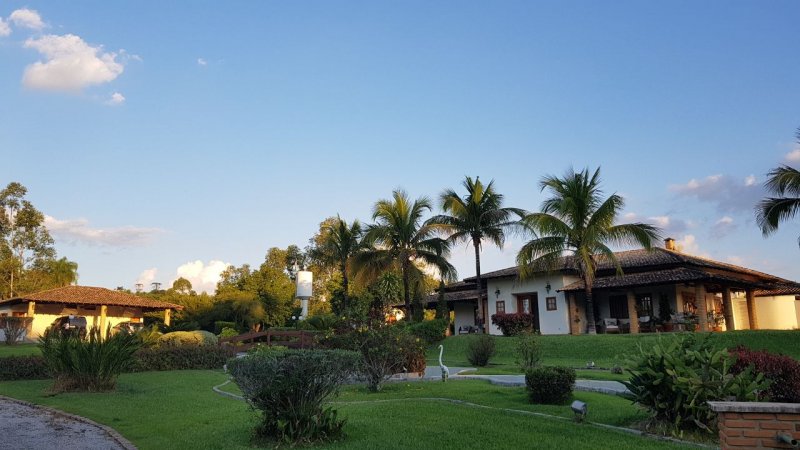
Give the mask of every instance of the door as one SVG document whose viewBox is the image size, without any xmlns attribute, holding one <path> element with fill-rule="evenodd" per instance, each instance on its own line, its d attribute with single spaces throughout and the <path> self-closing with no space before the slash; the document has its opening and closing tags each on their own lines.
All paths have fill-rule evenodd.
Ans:
<svg viewBox="0 0 800 450">
<path fill-rule="evenodd" d="M 538 297 L 537 293 L 531 293 L 529 294 L 520 294 L 516 295 L 517 299 L 517 312 L 531 314 L 533 315 L 533 326 L 536 331 L 540 330 L 538 302 Z"/>
</svg>

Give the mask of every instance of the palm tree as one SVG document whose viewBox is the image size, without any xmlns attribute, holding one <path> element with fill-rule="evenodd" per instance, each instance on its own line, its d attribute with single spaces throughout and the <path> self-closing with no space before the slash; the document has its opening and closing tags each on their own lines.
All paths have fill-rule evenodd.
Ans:
<svg viewBox="0 0 800 450">
<path fill-rule="evenodd" d="M 482 286 L 480 260 L 480 253 L 484 239 L 501 248 L 504 244 L 506 232 L 519 224 L 516 218 L 525 217 L 526 211 L 517 208 L 503 207 L 503 195 L 496 192 L 494 188 L 493 180 L 484 186 L 477 176 L 474 180 L 467 175 L 461 185 L 466 189 L 466 194 L 462 197 L 452 189 L 445 190 L 440 196 L 441 207 L 445 214 L 435 216 L 429 220 L 446 234 L 449 241 L 455 244 L 465 242 L 472 244 L 475 254 L 476 278 L 476 293 L 478 301 L 478 314 L 479 320 L 483 321 L 482 302 Z"/>
<path fill-rule="evenodd" d="M 395 269 L 402 273 L 404 302 L 407 314 L 410 312 L 411 281 L 423 279 L 423 273 L 417 263 L 430 266 L 448 272 L 455 272 L 455 268 L 446 260 L 449 255 L 449 242 L 435 236 L 436 228 L 432 225 L 422 221 L 423 214 L 431 209 L 431 201 L 425 197 L 419 198 L 412 203 L 405 192 L 401 190 L 395 190 L 391 200 L 381 199 L 374 205 L 372 218 L 377 223 L 367 226 L 364 241 L 370 247 L 354 256 L 354 267 L 361 276 L 368 278 L 374 278 L 384 271 Z"/>
<path fill-rule="evenodd" d="M 59 287 L 67 286 L 77 282 L 78 278 L 78 266 L 77 262 L 69 261 L 65 256 L 57 260 L 51 260 L 48 265 L 49 270 L 55 284 Z"/>
<path fill-rule="evenodd" d="M 315 249 L 314 257 L 324 264 L 331 266 L 335 265 L 340 270 L 342 277 L 343 301 L 343 310 L 347 310 L 348 302 L 350 262 L 354 255 L 364 248 L 361 238 L 363 233 L 361 223 L 355 219 L 350 225 L 338 216 L 330 222 L 324 223 L 322 227 L 322 239 L 320 245 Z"/>
<path fill-rule="evenodd" d="M 792 218 L 800 211 L 800 171 L 785 165 L 783 165 L 770 171 L 765 186 L 768 192 L 776 197 L 767 197 L 760 201 L 756 207 L 756 217 L 757 223 L 765 237 L 777 231 L 780 223 Z M 797 129 L 796 136 L 798 144 L 800 144 L 800 128 Z"/>
<path fill-rule="evenodd" d="M 541 212 L 529 214 L 522 219 L 523 225 L 536 236 L 524 245 L 516 257 L 521 270 L 520 275 L 525 278 L 538 271 L 555 269 L 566 253 L 572 257 L 572 265 L 584 283 L 587 315 L 587 333 L 596 334 L 593 310 L 593 283 L 597 266 L 597 255 L 602 256 L 614 264 L 618 274 L 622 273 L 621 267 L 609 245 L 628 245 L 637 244 L 647 249 L 660 239 L 660 229 L 645 223 L 615 224 L 617 216 L 624 207 L 624 198 L 614 194 L 604 199 L 599 180 L 600 168 L 592 174 L 586 169 L 577 173 L 572 168 L 561 178 L 546 175 L 540 182 L 541 191 L 549 191 L 553 195 L 542 203 Z"/>
</svg>

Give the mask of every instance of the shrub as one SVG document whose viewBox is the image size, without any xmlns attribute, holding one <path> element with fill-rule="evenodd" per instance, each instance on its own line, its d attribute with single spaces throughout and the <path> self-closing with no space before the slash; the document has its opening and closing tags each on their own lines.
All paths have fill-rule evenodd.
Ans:
<svg viewBox="0 0 800 450">
<path fill-rule="evenodd" d="M 74 333 L 63 333 L 57 329 L 48 329 L 40 339 L 39 347 L 49 371 L 55 378 L 54 390 L 59 391 L 87 390 L 92 391 L 104 391 L 114 389 L 119 374 L 131 366 L 134 354 L 141 344 L 134 335 L 123 332 L 118 333 L 105 339 L 101 339 L 99 327 L 92 327 L 85 338 L 80 338 Z"/>
<path fill-rule="evenodd" d="M 371 391 L 379 391 L 382 387 L 382 383 L 394 374 L 406 371 L 413 373 L 423 373 L 426 365 L 425 358 L 425 347 L 422 341 L 409 333 L 403 326 L 395 325 L 369 330 L 361 330 L 331 337 L 324 342 L 327 347 L 356 351 L 362 355 L 362 362 L 359 372 Z"/>
<path fill-rule="evenodd" d="M 163 346 L 178 346 L 193 345 L 197 346 L 204 345 L 217 345 L 218 339 L 214 334 L 207 331 L 199 330 L 195 331 L 176 331 L 164 334 L 159 339 L 159 344 Z"/>
<path fill-rule="evenodd" d="M 734 398 L 738 401 L 754 401 L 759 392 L 767 386 L 762 374 L 754 375 L 750 367 L 735 376 L 731 371 L 733 360 L 726 349 L 715 349 L 708 339 L 696 340 L 693 335 L 683 335 L 669 339 L 661 338 L 645 347 L 640 345 L 636 354 L 628 357 L 628 369 L 631 374 L 630 380 L 624 383 L 632 393 L 633 401 L 648 409 L 652 415 L 652 421 L 670 423 L 674 431 L 688 427 L 694 427 L 710 431 L 715 427 L 715 415 L 706 402 Z"/>
<path fill-rule="evenodd" d="M 14 345 L 24 338 L 27 329 L 33 319 L 29 317 L 2 317 L 0 320 L 0 328 L 3 332 L 6 345 Z"/>
<path fill-rule="evenodd" d="M 339 419 L 335 410 L 323 404 L 328 398 L 337 394 L 339 386 L 351 376 L 360 359 L 358 353 L 338 350 L 285 350 L 287 351 L 256 354 L 230 360 L 227 364 L 232 377 L 252 407 L 261 411 L 262 419 L 256 430 L 258 437 L 275 439 L 285 443 L 306 443 L 332 439 L 341 435 L 345 420 Z"/>
<path fill-rule="evenodd" d="M 135 372 L 154 371 L 187 370 L 221 369 L 229 358 L 235 356 L 236 350 L 227 346 L 201 346 L 191 345 L 189 346 L 164 346 L 156 348 L 143 348 L 137 351 L 134 356 L 134 363 L 129 371 Z"/>
<path fill-rule="evenodd" d="M 226 328 L 231 328 L 235 330 L 237 329 L 237 327 L 236 322 L 226 321 L 215 321 L 214 324 L 214 330 L 215 334 L 219 335 Z"/>
<path fill-rule="evenodd" d="M 541 350 L 540 345 L 535 334 L 531 333 L 523 333 L 518 337 L 517 348 L 517 357 L 516 361 L 523 372 L 525 372 L 538 366 L 541 361 Z"/>
<path fill-rule="evenodd" d="M 332 330 L 336 328 L 339 322 L 339 318 L 334 314 L 320 314 L 308 318 L 305 323 L 310 326 L 310 329 L 321 331 L 328 331 Z"/>
<path fill-rule="evenodd" d="M 571 398 L 574 384 L 576 379 L 576 373 L 574 369 L 565 367 L 542 366 L 528 370 L 525 377 L 528 395 L 530 403 L 547 404 L 564 404 Z"/>
<path fill-rule="evenodd" d="M 414 323 L 407 326 L 411 334 L 419 338 L 428 345 L 432 345 L 441 341 L 446 337 L 446 333 L 449 323 L 449 321 L 445 319 L 437 319 Z"/>
<path fill-rule="evenodd" d="M 771 401 L 777 402 L 800 403 L 800 362 L 790 357 L 770 353 L 765 350 L 759 351 L 750 350 L 744 347 L 739 347 L 731 353 L 737 358 L 732 369 L 732 373 L 740 373 L 751 366 L 756 373 L 763 373 L 764 377 L 771 382 L 769 387 L 763 394 Z"/>
<path fill-rule="evenodd" d="M 490 359 L 495 353 L 495 344 L 494 339 L 489 335 L 483 334 L 476 337 L 470 341 L 467 347 L 467 358 L 470 364 L 482 367 L 488 365 Z"/>
<path fill-rule="evenodd" d="M 139 341 L 142 347 L 149 348 L 158 346 L 160 337 L 163 336 L 156 324 L 153 324 L 149 327 L 143 327 L 138 331 L 134 333 L 134 334 Z"/>
<path fill-rule="evenodd" d="M 42 356 L 37 355 L 35 356 L 13 356 L 0 358 L 0 381 L 29 380 L 50 378 L 45 360 Z"/>
<path fill-rule="evenodd" d="M 219 334 L 218 338 L 221 339 L 229 338 L 234 337 L 239 335 L 238 331 L 234 328 L 226 327 L 227 328 L 223 328 Z"/>
<path fill-rule="evenodd" d="M 509 314 L 495 314 L 491 316 L 492 323 L 499 327 L 505 336 L 514 336 L 524 332 L 529 332 L 536 331 L 533 329 L 534 319 L 534 315 L 527 313 L 513 313 Z"/>
</svg>

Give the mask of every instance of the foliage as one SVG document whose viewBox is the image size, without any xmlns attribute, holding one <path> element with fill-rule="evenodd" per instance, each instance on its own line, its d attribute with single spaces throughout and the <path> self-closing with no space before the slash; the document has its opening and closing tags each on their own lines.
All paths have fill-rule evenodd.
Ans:
<svg viewBox="0 0 800 450">
<path fill-rule="evenodd" d="M 32 322 L 33 318 L 25 317 L 0 317 L 0 330 L 3 332 L 6 345 L 15 345 L 24 338 L 27 328 Z"/>
<path fill-rule="evenodd" d="M 520 267 L 520 275 L 524 278 L 532 276 L 536 272 L 551 270 L 562 264 L 565 252 L 571 256 L 572 264 L 584 284 L 587 311 L 593 311 L 592 288 L 599 255 L 611 262 L 621 275 L 621 267 L 609 245 L 638 245 L 649 249 L 659 237 L 660 229 L 644 223 L 615 224 L 617 216 L 624 208 L 624 198 L 614 194 L 604 199 L 600 184 L 598 168 L 592 175 L 587 168 L 577 173 L 571 168 L 562 178 L 547 176 L 540 181 L 541 190 L 548 190 L 552 195 L 541 204 L 541 212 L 526 215 L 521 222 L 534 238 L 523 245 L 517 256 L 517 262 Z M 596 332 L 594 314 L 587 314 L 587 327 L 590 335 Z"/>
<path fill-rule="evenodd" d="M 58 329 L 48 329 L 40 339 L 39 346 L 49 371 L 55 378 L 54 390 L 61 391 L 85 390 L 92 391 L 104 391 L 114 389 L 118 375 L 130 367 L 134 354 L 139 347 L 139 341 L 131 334 L 121 332 L 102 340 L 99 327 L 92 327 L 83 340 L 74 333 L 64 333 Z"/>
<path fill-rule="evenodd" d="M 565 404 L 571 397 L 576 378 L 576 373 L 574 369 L 565 367 L 549 366 L 544 366 L 533 368 L 526 371 L 525 380 L 530 403 L 553 404 Z"/>
<path fill-rule="evenodd" d="M 157 325 L 155 324 L 148 327 L 144 327 L 133 334 L 139 341 L 141 347 L 146 348 L 155 347 L 159 345 L 159 340 L 162 335 Z"/>
<path fill-rule="evenodd" d="M 383 382 L 394 374 L 404 372 L 415 373 L 423 373 L 426 366 L 424 345 L 422 341 L 408 332 L 405 328 L 399 325 L 394 325 L 373 329 L 357 330 L 349 333 L 337 335 L 327 339 L 324 343 L 327 347 L 356 351 L 362 355 L 361 365 L 359 369 L 360 375 L 366 380 L 369 390 L 376 392 L 381 390 Z"/>
<path fill-rule="evenodd" d="M 257 354 L 231 360 L 227 365 L 232 377 L 251 406 L 261 411 L 262 419 L 255 432 L 261 437 L 275 439 L 285 443 L 304 443 L 329 440 L 340 436 L 345 422 L 332 407 L 323 405 L 327 399 L 337 394 L 339 387 L 350 377 L 358 363 L 359 355 L 354 352 L 335 350 L 306 350 L 296 351 L 289 350 L 268 354 Z"/>
<path fill-rule="evenodd" d="M 765 351 L 755 351 L 739 346 L 732 353 L 737 359 L 732 369 L 732 373 L 740 373 L 750 367 L 757 373 L 761 373 L 770 383 L 769 388 L 763 393 L 770 401 L 777 402 L 800 403 L 800 362 L 787 356 L 775 354 Z"/>
<path fill-rule="evenodd" d="M 423 321 L 409 324 L 408 329 L 410 333 L 423 341 L 427 345 L 431 345 L 440 342 L 446 337 L 446 333 L 449 321 L 445 319 L 435 319 L 433 320 Z"/>
<path fill-rule="evenodd" d="M 336 315 L 332 314 L 321 314 L 309 317 L 306 321 L 309 326 L 314 330 L 323 331 L 330 331 L 336 328 L 339 323 L 339 319 Z"/>
<path fill-rule="evenodd" d="M 236 322 L 230 321 L 229 321 L 218 320 L 214 322 L 214 331 L 216 334 L 220 334 L 225 328 L 231 328 L 235 330 L 237 329 Z"/>
<path fill-rule="evenodd" d="M 28 356 L 11 356 L 0 358 L 0 381 L 45 379 L 50 377 L 47 364 L 42 356 L 36 355 Z"/>
<path fill-rule="evenodd" d="M 787 165 L 782 165 L 770 171 L 764 185 L 768 193 L 772 195 L 761 200 L 756 207 L 756 221 L 764 236 L 769 236 L 778 230 L 780 223 L 785 222 L 795 217 L 800 209 L 800 171 Z M 800 126 L 796 133 L 797 142 L 800 143 Z"/>
<path fill-rule="evenodd" d="M 309 252 L 312 259 L 327 267 L 334 267 L 339 271 L 342 281 L 341 291 L 342 297 L 341 311 L 348 310 L 350 263 L 353 256 L 365 248 L 364 244 L 361 239 L 363 233 L 360 222 L 356 220 L 349 224 L 338 216 L 331 222 L 324 222 L 321 227 L 319 244 L 312 248 Z"/>
<path fill-rule="evenodd" d="M 134 354 L 134 361 L 129 371 L 133 372 L 154 371 L 183 370 L 208 369 L 221 369 L 228 359 L 235 356 L 236 350 L 227 346 L 206 345 L 192 346 L 166 346 L 155 348 L 141 348 Z"/>
<path fill-rule="evenodd" d="M 422 217 L 425 212 L 431 210 L 431 201 L 423 196 L 412 203 L 405 191 L 395 190 L 391 200 L 381 199 L 374 205 L 372 217 L 377 223 L 367 226 L 363 244 L 369 248 L 353 256 L 353 266 L 361 277 L 371 280 L 384 273 L 393 270 L 399 271 L 402 277 L 404 306 L 407 313 L 411 310 L 411 299 L 413 286 L 424 281 L 424 272 L 416 263 L 435 267 L 450 273 L 455 273 L 455 269 L 447 260 L 449 253 L 449 243 L 435 236 L 436 228 L 428 223 L 422 223 Z"/>
<path fill-rule="evenodd" d="M 759 392 L 768 386 L 762 374 L 754 375 L 750 367 L 737 374 L 731 370 L 734 360 L 725 348 L 714 348 L 710 339 L 697 339 L 690 334 L 676 336 L 670 339 L 662 338 L 647 346 L 640 345 L 637 352 L 629 357 L 628 369 L 631 374 L 630 382 L 623 382 L 632 393 L 634 402 L 648 409 L 654 420 L 671 424 L 674 430 L 695 427 L 710 431 L 715 425 L 715 415 L 706 402 L 734 398 L 738 401 L 754 401 Z"/>
<path fill-rule="evenodd" d="M 522 333 L 518 335 L 517 348 L 517 359 L 516 361 L 523 373 L 524 373 L 538 366 L 541 361 L 541 348 L 539 344 L 537 336 L 533 333 Z"/>
<path fill-rule="evenodd" d="M 533 329 L 534 321 L 534 316 L 529 313 L 509 313 L 507 314 L 495 314 L 491 316 L 492 323 L 500 328 L 504 336 L 515 336 L 521 333 L 536 331 Z"/>
<path fill-rule="evenodd" d="M 159 345 L 164 346 L 183 346 L 192 345 L 196 346 L 207 345 L 215 345 L 219 342 L 217 336 L 209 332 L 201 330 L 195 331 L 179 331 L 167 333 L 159 337 Z"/>
<path fill-rule="evenodd" d="M 239 333 L 236 329 L 228 327 L 222 329 L 218 336 L 219 339 L 224 339 L 234 337 L 239 335 Z"/>
<path fill-rule="evenodd" d="M 490 359 L 495 353 L 495 341 L 490 335 L 482 334 L 469 342 L 466 354 L 467 360 L 473 365 L 484 367 L 488 365 Z"/>
</svg>

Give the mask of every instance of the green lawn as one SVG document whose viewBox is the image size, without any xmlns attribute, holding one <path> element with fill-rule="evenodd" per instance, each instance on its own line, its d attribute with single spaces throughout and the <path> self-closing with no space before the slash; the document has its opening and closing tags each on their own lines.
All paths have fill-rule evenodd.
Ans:
<svg viewBox="0 0 800 450">
<path fill-rule="evenodd" d="M 519 412 L 509 412 L 499 408 L 504 408 L 572 417 L 568 406 L 528 405 L 523 388 L 503 388 L 480 381 L 389 383 L 381 393 L 368 394 L 363 386 L 348 386 L 336 401 L 341 414 L 348 419 L 345 440 L 317 448 L 402 448 L 435 446 L 443 449 L 484 448 L 580 448 L 590 441 L 620 449 L 660 448 L 682 448 L 674 444 L 569 421 L 539 417 Z M 142 450 L 166 448 L 185 449 L 250 448 L 249 437 L 257 415 L 245 403 L 216 394 L 209 388 L 226 380 L 226 375 L 215 371 L 177 371 L 128 374 L 121 376 L 117 392 L 101 394 L 78 393 L 47 396 L 48 381 L 21 381 L 0 383 L 0 394 L 51 406 L 87 417 L 115 428 Z M 643 419 L 643 413 L 622 398 L 591 393 L 577 393 L 575 397 L 589 403 L 589 419 L 596 422 L 622 425 Z M 483 408 L 439 399 L 455 399 L 489 407 Z"/>
<path fill-rule="evenodd" d="M 27 344 L 5 345 L 4 343 L 0 343 L 0 358 L 7 356 L 16 356 L 39 355 L 41 354 L 38 348 L 37 344 Z"/>
<path fill-rule="evenodd" d="M 647 346 L 662 336 L 658 334 L 616 335 L 581 335 L 577 336 L 549 335 L 539 337 L 542 352 L 543 364 L 585 368 L 588 361 L 592 361 L 599 367 L 610 368 L 616 365 L 622 365 L 625 354 L 635 351 L 638 344 Z M 766 349 L 772 352 L 785 354 L 800 360 L 800 330 L 778 331 L 769 330 L 757 331 L 745 330 L 722 333 L 709 333 L 718 345 L 730 348 L 742 345 L 755 349 Z M 490 361 L 490 365 L 477 373 L 519 373 L 515 360 L 515 338 L 511 337 L 495 336 L 496 354 Z M 450 367 L 471 367 L 466 357 L 467 344 L 477 335 L 449 336 L 443 343 L 445 348 L 443 362 Z M 428 348 L 427 359 L 429 365 L 438 365 L 438 344 Z M 587 371 L 586 375 L 602 376 L 600 371 Z M 668 339 L 672 333 L 662 335 Z"/>
</svg>

